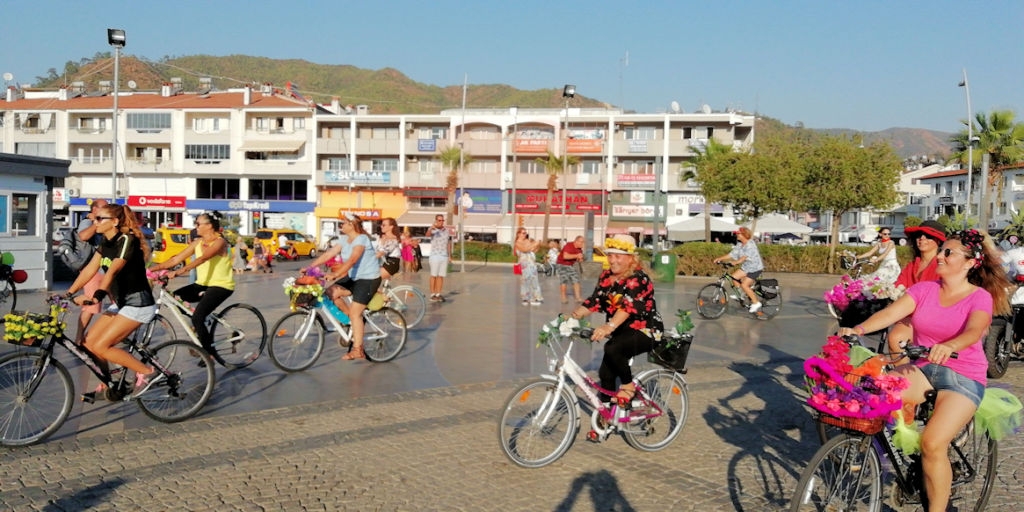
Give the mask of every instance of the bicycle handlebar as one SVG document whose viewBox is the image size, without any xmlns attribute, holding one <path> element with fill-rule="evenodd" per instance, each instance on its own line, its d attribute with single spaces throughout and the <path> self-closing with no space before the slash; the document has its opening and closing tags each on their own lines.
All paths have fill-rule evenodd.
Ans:
<svg viewBox="0 0 1024 512">
<path fill-rule="evenodd" d="M 930 352 L 930 347 L 918 345 L 908 345 L 903 347 L 903 351 L 884 354 L 896 360 L 906 357 L 912 361 L 916 361 L 922 358 L 927 357 Z M 843 336 L 843 340 L 850 345 L 854 344 L 863 346 L 860 336 L 852 334 Z M 952 359 L 958 359 L 958 352 L 952 352 L 949 357 Z"/>
</svg>

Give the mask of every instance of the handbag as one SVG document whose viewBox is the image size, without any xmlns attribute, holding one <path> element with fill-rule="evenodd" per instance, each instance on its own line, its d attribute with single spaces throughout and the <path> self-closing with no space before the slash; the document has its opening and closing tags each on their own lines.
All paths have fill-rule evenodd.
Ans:
<svg viewBox="0 0 1024 512">
<path fill-rule="evenodd" d="M 521 275 L 522 273 L 522 265 L 519 263 L 515 263 L 513 266 L 513 273 L 516 275 Z"/>
</svg>

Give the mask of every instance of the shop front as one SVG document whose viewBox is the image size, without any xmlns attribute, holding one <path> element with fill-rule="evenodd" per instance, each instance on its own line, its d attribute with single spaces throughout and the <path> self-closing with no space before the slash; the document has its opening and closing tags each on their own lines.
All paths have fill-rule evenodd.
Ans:
<svg viewBox="0 0 1024 512">
<path fill-rule="evenodd" d="M 338 234 L 338 220 L 341 212 L 348 212 L 356 215 L 368 222 L 363 226 L 369 231 L 374 232 L 378 231 L 380 220 L 390 217 L 398 219 L 407 209 L 404 193 L 389 190 L 355 189 L 334 190 L 323 189 L 320 196 L 320 205 L 315 208 L 314 212 L 317 224 L 315 234 L 320 245 Z"/>
<path fill-rule="evenodd" d="M 603 240 L 607 211 L 604 205 L 604 190 L 556 190 L 552 195 L 548 232 L 548 239 L 570 240 L 580 235 L 587 235 L 586 213 L 591 213 L 594 219 L 591 234 L 598 240 Z M 516 226 L 524 226 L 533 238 L 543 237 L 543 227 L 548 195 L 547 190 L 527 190 L 516 190 L 513 206 L 516 216 Z"/>
<path fill-rule="evenodd" d="M 610 196 L 610 214 L 606 227 L 606 234 L 628 234 L 634 236 L 640 244 L 649 244 L 655 232 L 655 221 L 657 220 L 657 233 L 660 240 L 667 236 L 666 222 L 667 218 L 667 198 L 665 194 L 659 194 L 656 206 L 654 191 L 635 190 L 614 192 Z"/>
<path fill-rule="evenodd" d="M 250 235 L 260 228 L 281 229 L 291 229 L 304 233 L 311 234 L 315 226 L 313 214 L 317 203 L 304 201 L 256 200 L 231 200 L 187 199 L 186 204 L 186 216 L 181 225 L 189 225 L 196 216 L 205 212 L 217 211 L 224 215 L 222 228 L 246 235 Z"/>
</svg>

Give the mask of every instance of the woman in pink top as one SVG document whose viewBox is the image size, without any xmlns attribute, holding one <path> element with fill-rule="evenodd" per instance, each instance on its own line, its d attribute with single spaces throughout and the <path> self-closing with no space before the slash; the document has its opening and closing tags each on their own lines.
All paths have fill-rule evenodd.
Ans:
<svg viewBox="0 0 1024 512">
<path fill-rule="evenodd" d="M 978 231 L 972 229 L 951 234 L 939 250 L 937 256 L 938 281 L 924 281 L 910 287 L 905 295 L 858 326 L 840 329 L 840 334 L 861 334 L 882 329 L 911 314 L 914 343 L 932 348 L 927 359 L 898 367 L 895 371 L 907 378 L 910 384 L 902 396 L 905 403 L 915 404 L 923 402 L 925 392 L 934 389 L 938 391 L 933 414 L 922 435 L 921 446 L 925 485 L 930 503 L 930 510 L 946 510 L 951 490 L 952 472 L 947 453 L 951 440 L 972 418 L 984 394 L 987 364 L 983 349 L 983 338 L 994 315 L 1009 314 L 1008 281 L 997 254 Z M 952 359 L 950 355 L 958 352 L 958 358 Z"/>
</svg>

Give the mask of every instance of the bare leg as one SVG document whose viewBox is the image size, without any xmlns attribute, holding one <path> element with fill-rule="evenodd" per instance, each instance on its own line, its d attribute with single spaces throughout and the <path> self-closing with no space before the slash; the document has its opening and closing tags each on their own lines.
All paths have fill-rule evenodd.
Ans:
<svg viewBox="0 0 1024 512">
<path fill-rule="evenodd" d="M 153 370 L 124 350 L 115 346 L 141 324 L 123 316 L 103 315 L 89 332 L 85 342 L 86 348 L 93 354 L 102 359 L 119 365 L 141 375 L 150 374 Z"/>
</svg>

